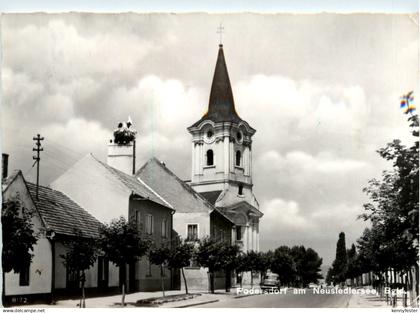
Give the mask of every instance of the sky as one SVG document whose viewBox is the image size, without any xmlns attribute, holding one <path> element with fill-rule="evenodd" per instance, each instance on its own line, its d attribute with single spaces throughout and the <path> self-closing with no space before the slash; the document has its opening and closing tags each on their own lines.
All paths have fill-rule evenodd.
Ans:
<svg viewBox="0 0 420 313">
<path fill-rule="evenodd" d="M 408 123 L 399 106 L 399 96 L 411 90 L 418 95 L 418 23 L 410 14 L 142 14 L 7 14 L 2 16 L 2 104 L 1 109 L 2 151 L 10 154 L 10 169 L 21 169 L 29 182 L 35 178 L 32 156 L 33 136 L 39 133 L 45 138 L 41 155 L 41 183 L 48 185 L 87 153 L 92 153 L 100 159 L 106 160 L 107 144 L 117 123 L 131 117 L 138 132 L 137 145 L 137 168 L 155 155 L 182 179 L 191 179 L 191 138 L 186 128 L 201 118 L 207 108 L 210 87 L 217 55 L 219 40 L 216 28 L 222 22 L 225 30 L 223 37 L 224 50 L 238 114 L 258 131 L 253 138 L 253 174 L 254 190 L 264 216 L 260 224 L 260 247 L 264 250 L 273 249 L 280 245 L 303 245 L 314 248 L 328 265 L 333 261 L 339 231 L 345 231 L 348 246 L 358 238 L 367 224 L 357 219 L 367 199 L 362 190 L 371 178 L 377 177 L 390 166 L 375 151 L 397 137 L 410 143 Z"/>
</svg>

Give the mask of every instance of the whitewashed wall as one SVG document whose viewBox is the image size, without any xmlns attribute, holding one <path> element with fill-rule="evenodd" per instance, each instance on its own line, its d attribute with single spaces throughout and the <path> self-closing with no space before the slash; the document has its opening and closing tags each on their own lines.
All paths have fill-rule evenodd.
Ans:
<svg viewBox="0 0 420 313">
<path fill-rule="evenodd" d="M 50 293 L 51 289 L 51 282 L 52 276 L 51 269 L 52 261 L 51 246 L 49 241 L 45 236 L 40 218 L 38 214 L 33 214 L 32 221 L 36 233 L 39 233 L 39 238 L 34 248 L 33 254 L 34 254 L 30 268 L 29 286 L 19 286 L 19 274 L 11 272 L 5 274 L 5 295 L 12 295 L 35 294 L 46 293 Z M 25 208 L 33 212 L 36 212 L 32 201 L 21 176 L 18 176 L 12 184 L 8 188 L 3 195 L 4 199 L 9 199 L 19 194 L 20 198 L 24 204 Z"/>
</svg>

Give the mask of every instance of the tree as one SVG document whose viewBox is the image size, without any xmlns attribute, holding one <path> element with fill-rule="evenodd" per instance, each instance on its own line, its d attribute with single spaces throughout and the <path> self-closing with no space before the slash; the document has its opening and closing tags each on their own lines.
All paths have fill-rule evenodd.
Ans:
<svg viewBox="0 0 420 313">
<path fill-rule="evenodd" d="M 310 283 L 318 283 L 318 280 L 322 278 L 322 275 L 320 274 L 322 262 L 322 258 L 319 257 L 316 251 L 311 248 L 307 248 L 304 253 L 303 258 L 299 263 L 300 265 L 298 269 L 298 276 L 300 276 L 300 281 L 302 282 L 302 286 L 305 287 Z"/>
<path fill-rule="evenodd" d="M 199 265 L 203 267 L 207 267 L 208 269 L 210 292 L 214 294 L 214 275 L 215 271 L 222 269 L 223 257 L 220 252 L 223 250 L 223 246 L 227 243 L 217 242 L 209 238 L 205 238 L 200 241 L 198 248 L 196 252 L 196 259 Z"/>
<path fill-rule="evenodd" d="M 336 251 L 336 256 L 332 266 L 332 271 L 333 279 L 334 283 L 341 283 L 345 282 L 347 269 L 347 252 L 345 242 L 345 236 L 344 232 L 339 233 L 339 238 L 337 242 Z"/>
<path fill-rule="evenodd" d="M 331 285 L 333 283 L 332 274 L 332 268 L 330 267 L 327 272 L 326 279 L 325 281 L 327 285 Z"/>
<path fill-rule="evenodd" d="M 413 100 L 411 92 L 403 97 L 402 106 L 408 107 L 405 113 L 410 115 L 408 120 L 414 142 L 408 147 L 403 145 L 401 141 L 396 139 L 377 151 L 382 158 L 392 162 L 393 168 L 382 172 L 382 179 L 371 179 L 368 184 L 363 190 L 370 198 L 370 202 L 364 205 L 365 213 L 358 217 L 369 221 L 373 224 L 369 232 L 365 232 L 360 239 L 360 245 L 361 261 L 367 260 L 365 255 L 372 257 L 370 266 L 380 273 L 385 273 L 385 285 L 388 281 L 388 272 L 389 268 L 407 273 L 409 277 L 413 276 L 410 269 L 415 268 L 415 276 L 418 277 L 419 222 L 419 143 L 418 139 L 419 133 L 419 123 L 418 116 L 413 113 L 414 109 L 408 102 Z M 418 284 L 416 279 L 415 291 L 418 295 Z M 410 278 L 410 282 L 412 285 L 414 280 Z M 378 239 L 380 243 L 374 243 Z"/>
<path fill-rule="evenodd" d="M 290 253 L 294 261 L 296 271 L 294 277 L 294 282 L 295 286 L 301 287 L 305 287 L 312 282 L 317 283 L 319 279 L 323 277 L 320 275 L 322 260 L 314 250 L 310 248 L 307 249 L 303 246 L 295 246 L 290 249 Z"/>
<path fill-rule="evenodd" d="M 347 269 L 346 278 L 350 278 L 352 286 L 354 285 L 354 279 L 359 275 L 358 260 L 358 256 L 356 250 L 356 248 L 354 244 L 352 244 L 351 248 L 347 250 L 347 254 L 348 264 Z"/>
<path fill-rule="evenodd" d="M 190 266 L 190 262 L 193 256 L 194 251 L 194 247 L 192 244 L 185 242 L 181 243 L 179 243 L 171 252 L 168 263 L 168 266 L 175 269 L 180 269 L 184 282 L 186 294 L 188 294 L 188 289 L 187 282 L 184 271 L 184 267 Z"/>
<path fill-rule="evenodd" d="M 146 254 L 150 246 L 150 242 L 141 238 L 136 225 L 134 222 L 127 222 L 123 216 L 112 221 L 110 225 L 105 225 L 100 228 L 100 245 L 106 257 L 113 263 L 120 268 L 121 273 L 122 301 L 122 306 L 125 306 L 125 294 L 126 272 L 126 268 L 127 264 L 133 263 Z"/>
<path fill-rule="evenodd" d="M 161 285 L 163 294 L 163 297 L 165 297 L 164 276 L 164 266 L 168 264 L 170 257 L 171 252 L 168 248 L 164 247 L 158 247 L 160 248 L 155 248 L 150 250 L 148 256 L 151 263 L 159 266 L 160 268 Z"/>
<path fill-rule="evenodd" d="M 59 256 L 64 260 L 63 262 L 66 267 L 68 271 L 76 272 L 78 277 L 81 284 L 82 296 L 80 304 L 80 307 L 85 307 L 85 271 L 89 269 L 95 263 L 98 251 L 97 244 L 97 240 L 93 238 L 87 238 L 83 236 L 80 230 L 75 230 L 75 236 L 64 243 L 68 248 L 67 254 Z"/>
<path fill-rule="evenodd" d="M 296 269 L 294 285 L 297 287 L 304 287 L 304 284 L 302 280 L 302 276 L 301 274 L 303 270 L 304 264 L 304 260 L 306 252 L 305 247 L 303 246 L 293 246 L 290 250 L 291 255 L 294 261 Z"/>
<path fill-rule="evenodd" d="M 261 281 L 263 280 L 266 274 L 272 263 L 273 253 L 274 252 L 270 250 L 266 252 L 258 252 L 258 255 L 257 266 L 256 270 L 260 272 L 260 275 Z"/>
<path fill-rule="evenodd" d="M 292 255 L 289 247 L 285 246 L 279 246 L 274 252 L 271 264 L 271 270 L 279 276 L 280 283 L 284 286 L 289 286 L 295 280 L 296 270 L 296 265 Z"/>
<path fill-rule="evenodd" d="M 242 252 L 240 252 L 237 257 L 237 260 L 236 271 L 238 275 L 240 285 L 241 289 L 243 285 L 243 278 L 242 280 L 243 275 L 243 271 L 244 273 L 247 269 L 246 258 L 244 253 Z"/>
<path fill-rule="evenodd" d="M 5 273 L 11 272 L 12 270 L 16 273 L 20 273 L 30 265 L 33 257 L 33 248 L 37 241 L 37 236 L 33 229 L 33 225 L 31 221 L 32 213 L 24 207 L 19 197 L 16 197 L 2 202 L 2 214 L 1 218 L 2 228 L 2 252 L 3 286 L 5 286 Z M 3 301 L 5 293 L 5 288 L 3 288 Z"/>
<path fill-rule="evenodd" d="M 231 272 L 238 267 L 238 256 L 240 251 L 240 247 L 237 245 L 224 244 L 219 252 L 220 257 L 221 261 L 221 267 L 225 272 L 225 288 L 226 292 L 230 292 L 231 282 Z"/>
<path fill-rule="evenodd" d="M 258 270 L 259 266 L 259 257 L 258 253 L 252 250 L 250 250 L 246 252 L 245 257 L 245 261 L 244 259 L 246 271 L 250 271 L 251 279 L 251 288 L 253 288 L 253 280 L 254 272 Z"/>
</svg>

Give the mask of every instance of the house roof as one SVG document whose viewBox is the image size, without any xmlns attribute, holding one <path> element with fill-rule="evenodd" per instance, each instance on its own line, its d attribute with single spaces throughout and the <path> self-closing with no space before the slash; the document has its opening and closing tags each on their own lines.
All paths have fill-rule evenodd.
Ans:
<svg viewBox="0 0 420 313">
<path fill-rule="evenodd" d="M 10 185 L 15 179 L 19 174 L 22 174 L 20 170 L 14 170 L 9 176 L 2 180 L 2 192 L 4 192 Z"/>
<path fill-rule="evenodd" d="M 36 185 L 32 183 L 26 182 L 29 192 L 41 217 L 47 228 L 51 229 L 58 234 L 74 236 L 76 230 L 82 231 L 82 236 L 89 237 L 98 237 L 101 223 L 91 215 L 63 193 L 44 186 L 39 186 L 39 198 L 36 197 Z"/>
<path fill-rule="evenodd" d="M 234 99 L 225 59 L 223 49 L 223 45 L 219 44 L 219 48 L 218 55 L 216 64 L 210 93 L 208 110 L 201 119 L 191 126 L 197 126 L 204 120 L 211 120 L 214 122 L 233 122 L 238 123 L 243 120 L 238 115 L 235 109 Z"/>
<path fill-rule="evenodd" d="M 162 194 L 157 192 L 152 185 L 150 185 L 141 178 L 129 175 L 112 167 L 101 161 L 97 159 L 92 155 L 93 158 L 112 174 L 120 181 L 121 181 L 124 186 L 137 195 L 141 197 L 149 200 L 171 209 L 174 209 L 172 205 L 163 197 L 161 196 Z"/>
<path fill-rule="evenodd" d="M 215 205 L 219 196 L 222 192 L 222 190 L 217 190 L 219 191 L 202 192 L 199 194 L 202 196 L 213 205 Z"/>
<path fill-rule="evenodd" d="M 173 207 L 178 212 L 184 213 L 197 212 L 207 212 L 214 209 L 211 203 L 194 190 L 187 184 L 179 178 L 163 164 L 157 159 L 153 157 L 137 171 L 136 176 L 140 178 L 158 193 L 164 197 Z"/>
</svg>

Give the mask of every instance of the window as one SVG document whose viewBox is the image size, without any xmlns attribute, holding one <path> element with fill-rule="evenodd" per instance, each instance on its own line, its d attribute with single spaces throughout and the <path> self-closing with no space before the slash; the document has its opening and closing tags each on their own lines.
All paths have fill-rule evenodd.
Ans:
<svg viewBox="0 0 420 313">
<path fill-rule="evenodd" d="M 20 271 L 19 276 L 19 286 L 29 286 L 30 268 L 30 264 L 29 264 L 26 266 Z"/>
<path fill-rule="evenodd" d="M 109 265 L 108 259 L 104 258 L 103 256 L 99 256 L 98 259 L 98 287 L 108 287 Z"/>
<path fill-rule="evenodd" d="M 161 225 L 161 235 L 163 238 L 167 238 L 168 236 L 168 223 L 167 219 L 163 219 Z"/>
<path fill-rule="evenodd" d="M 241 152 L 238 150 L 236 153 L 236 166 L 241 166 Z"/>
<path fill-rule="evenodd" d="M 138 230 L 140 230 L 140 220 L 141 222 L 140 217 L 140 211 L 136 211 L 135 217 L 135 221 L 137 229 Z"/>
<path fill-rule="evenodd" d="M 238 195 L 243 195 L 243 186 L 241 183 L 238 187 Z"/>
<path fill-rule="evenodd" d="M 196 224 L 188 224 L 187 227 L 187 240 L 190 241 L 197 240 L 198 238 L 198 225 Z"/>
<path fill-rule="evenodd" d="M 69 289 L 75 289 L 79 288 L 80 274 L 81 273 L 77 271 L 69 268 L 70 267 L 66 266 L 66 288 Z"/>
<path fill-rule="evenodd" d="M 209 138 L 213 137 L 213 133 L 212 130 L 208 130 L 207 135 L 208 139 Z"/>
<path fill-rule="evenodd" d="M 238 141 L 241 141 L 242 137 L 242 136 L 241 132 L 237 132 L 236 136 Z"/>
<path fill-rule="evenodd" d="M 242 240 L 242 237 L 241 226 L 236 226 L 236 240 L 238 241 Z"/>
<path fill-rule="evenodd" d="M 207 162 L 206 161 L 207 166 L 211 166 L 214 165 L 214 155 L 213 150 L 209 149 L 211 150 L 207 150 L 206 154 Z"/>
<path fill-rule="evenodd" d="M 224 242 L 223 241 L 225 240 L 225 235 L 224 237 L 225 234 L 223 230 L 220 230 L 220 241 Z"/>
<path fill-rule="evenodd" d="M 147 271 L 146 277 L 151 277 L 152 275 L 152 265 L 149 259 L 147 259 L 147 267 L 148 273 Z"/>
<path fill-rule="evenodd" d="M 153 234 L 154 229 L 153 224 L 153 216 L 149 214 L 146 217 L 146 233 L 149 234 Z"/>
</svg>

